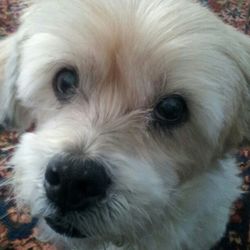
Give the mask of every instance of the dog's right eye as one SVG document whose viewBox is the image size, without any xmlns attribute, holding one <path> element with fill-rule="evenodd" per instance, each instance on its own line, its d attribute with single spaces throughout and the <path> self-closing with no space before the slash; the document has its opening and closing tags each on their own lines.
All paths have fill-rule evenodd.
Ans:
<svg viewBox="0 0 250 250">
<path fill-rule="evenodd" d="M 185 99 L 181 96 L 177 94 L 173 94 L 161 99 L 155 107 L 154 110 L 153 114 L 154 122 L 164 127 L 171 128 L 176 126 L 184 122 L 187 118 L 188 114 L 188 110 L 187 105 Z"/>
<path fill-rule="evenodd" d="M 54 79 L 53 84 L 54 91 L 57 97 L 60 101 L 66 101 L 74 95 L 78 86 L 78 75 L 76 71 L 77 70 L 72 69 L 64 68 L 57 73 Z"/>
</svg>

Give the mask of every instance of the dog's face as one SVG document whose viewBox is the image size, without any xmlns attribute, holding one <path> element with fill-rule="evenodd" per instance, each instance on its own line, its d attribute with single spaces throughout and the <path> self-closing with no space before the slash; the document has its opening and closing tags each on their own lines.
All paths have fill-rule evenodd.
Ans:
<svg viewBox="0 0 250 250">
<path fill-rule="evenodd" d="M 2 98 L 7 104 L 2 109 L 2 119 L 15 120 L 18 125 L 36 123 L 35 131 L 24 134 L 13 160 L 15 171 L 13 182 L 17 202 L 30 206 L 32 214 L 46 221 L 47 230 L 53 238 L 63 235 L 67 237 L 94 238 L 102 240 L 136 239 L 153 231 L 174 207 L 179 187 L 196 176 L 216 166 L 216 161 L 223 159 L 223 155 L 247 135 L 248 113 L 244 110 L 249 105 L 247 96 L 249 76 L 249 41 L 245 37 L 226 27 L 204 9 L 188 1 L 91 1 L 45 1 L 33 5 L 25 16 L 19 31 L 3 44 L 5 52 L 0 55 L 6 67 L 2 69 L 6 81 L 2 85 Z"/>
</svg>

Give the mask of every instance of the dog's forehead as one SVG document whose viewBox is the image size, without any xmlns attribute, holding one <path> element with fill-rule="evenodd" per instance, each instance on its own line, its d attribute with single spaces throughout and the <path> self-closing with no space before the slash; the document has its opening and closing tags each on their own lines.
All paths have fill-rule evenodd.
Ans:
<svg viewBox="0 0 250 250">
<path fill-rule="evenodd" d="M 214 39 L 212 32 L 206 32 L 203 27 L 214 29 L 213 23 L 207 24 L 205 18 L 201 18 L 200 14 L 190 16 L 189 8 L 193 9 L 197 5 L 190 5 L 188 1 L 184 1 L 186 8 L 180 9 L 180 5 L 176 5 L 174 1 L 125 0 L 117 1 L 91 0 L 54 1 L 44 0 L 35 4 L 25 16 L 23 27 L 31 39 L 26 45 L 25 62 L 27 75 L 32 75 L 31 71 L 44 72 L 48 72 L 48 68 L 68 64 L 76 65 L 85 74 L 84 70 L 95 74 L 94 79 L 106 84 L 113 83 L 114 87 L 121 86 L 119 92 L 142 103 L 146 100 L 168 93 L 174 92 L 188 88 L 191 92 L 202 84 L 204 90 L 206 82 L 200 81 L 200 74 L 204 74 L 204 64 L 199 61 L 210 56 L 200 46 L 210 46 L 209 41 Z M 187 19 L 189 23 L 192 28 L 185 29 Z M 175 14 L 179 11 L 182 18 Z M 105 87 L 104 91 L 108 92 L 109 88 Z M 33 46 L 33 53 L 29 50 Z M 130 99 L 125 101 L 130 104 Z M 194 75 L 189 73 L 195 71 Z M 196 12 L 199 13 L 199 6 Z M 29 63 L 33 60 L 34 64 Z"/>
<path fill-rule="evenodd" d="M 68 49 L 64 49 L 61 45 L 62 50 L 67 50 L 74 54 L 76 60 L 82 59 L 86 61 L 98 64 L 98 70 L 104 75 L 111 79 L 127 76 L 127 82 L 133 82 L 143 76 L 146 81 L 157 82 L 163 76 L 170 64 L 173 64 L 170 59 L 180 57 L 181 51 L 176 55 L 171 55 L 168 53 L 174 53 L 177 47 L 189 47 L 180 43 L 193 42 L 187 39 L 184 41 L 178 40 L 183 30 L 182 27 L 184 23 L 177 15 L 173 15 L 173 10 L 176 14 L 177 10 L 173 1 L 126 0 L 116 1 L 92 0 L 52 1 L 44 0 L 35 4 L 25 16 L 23 27 L 26 27 L 27 36 L 31 37 L 35 34 L 44 33 L 52 35 L 57 37 L 58 42 L 53 38 L 55 49 L 51 48 L 49 53 L 59 53 L 58 44 L 64 42 Z M 44 46 L 53 46 L 53 42 L 49 45 L 48 43 Z M 36 46 L 43 46 L 40 43 Z"/>
<path fill-rule="evenodd" d="M 34 5 L 24 18 L 24 25 L 26 22 L 27 31 L 30 35 L 31 39 L 29 46 L 33 46 L 37 54 L 39 50 L 49 49 L 50 59 L 61 61 L 65 60 L 65 63 L 76 65 L 84 64 L 83 68 L 93 69 L 102 78 L 102 82 L 109 83 L 120 83 L 124 84 L 128 87 L 135 88 L 140 92 L 140 96 L 147 96 L 147 93 L 143 94 L 142 91 L 148 91 L 148 95 L 153 93 L 159 79 L 163 78 L 166 71 L 165 56 L 167 56 L 167 33 L 164 42 L 165 22 L 160 21 L 160 16 L 166 15 L 160 12 L 160 2 L 154 6 L 147 1 L 78 1 L 74 0 L 72 1 L 44 1 L 40 4 Z M 44 59 L 46 51 L 40 52 Z"/>
</svg>

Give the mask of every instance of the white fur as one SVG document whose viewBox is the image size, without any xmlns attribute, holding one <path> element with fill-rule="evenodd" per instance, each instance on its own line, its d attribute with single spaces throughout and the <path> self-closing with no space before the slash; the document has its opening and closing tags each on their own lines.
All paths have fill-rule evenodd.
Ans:
<svg viewBox="0 0 250 250">
<path fill-rule="evenodd" d="M 250 39 L 225 25 L 206 9 L 188 0 L 64 0 L 58 1 L 33 1 L 23 18 L 21 27 L 15 35 L 9 38 L 13 46 L 6 40 L 0 46 L 8 52 L 0 53 L 0 69 L 5 77 L 0 82 L 1 97 L 0 103 L 7 103 L 1 107 L 1 121 L 8 114 L 20 126 L 24 127 L 36 120 L 36 131 L 24 134 L 12 160 L 15 170 L 13 181 L 15 196 L 19 206 L 30 206 L 32 215 L 38 217 L 41 232 L 40 239 L 53 242 L 64 249 L 101 249 L 116 250 L 120 249 L 163 250 L 205 250 L 210 248 L 223 236 L 232 203 L 240 194 L 240 179 L 232 151 L 244 139 L 249 139 L 249 95 L 250 63 Z M 89 238 L 78 240 L 64 237 L 54 233 L 45 222 L 44 217 L 53 214 L 55 210 L 46 197 L 43 185 L 46 167 L 52 157 L 67 152 L 75 152 L 104 162 L 112 176 L 113 185 L 99 207 L 94 207 L 86 212 L 69 214 L 66 219 Z M 184 95 L 191 116 L 186 123 L 167 132 L 151 125 L 151 113 L 154 106 L 161 97 L 173 93 Z M 76 67 L 80 75 L 80 86 L 74 99 L 67 104 L 60 103 L 53 92 L 52 83 L 55 74 L 66 65 Z M 18 55 L 14 62 L 11 55 Z"/>
</svg>

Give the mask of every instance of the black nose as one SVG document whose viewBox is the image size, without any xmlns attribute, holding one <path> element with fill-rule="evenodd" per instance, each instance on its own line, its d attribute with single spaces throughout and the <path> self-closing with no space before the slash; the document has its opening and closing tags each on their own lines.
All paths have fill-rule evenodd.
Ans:
<svg viewBox="0 0 250 250">
<path fill-rule="evenodd" d="M 69 156 L 65 157 L 60 156 L 55 158 L 48 164 L 45 175 L 45 188 L 48 199 L 62 212 L 76 211 L 83 210 L 87 207 L 94 204 L 101 199 L 105 197 L 107 190 L 111 183 L 110 178 L 107 173 L 104 166 L 99 162 L 92 160 L 83 160 L 76 157 Z"/>
</svg>

